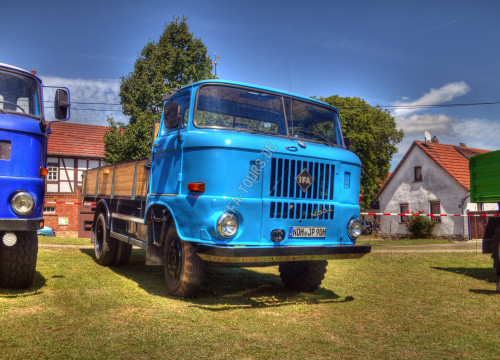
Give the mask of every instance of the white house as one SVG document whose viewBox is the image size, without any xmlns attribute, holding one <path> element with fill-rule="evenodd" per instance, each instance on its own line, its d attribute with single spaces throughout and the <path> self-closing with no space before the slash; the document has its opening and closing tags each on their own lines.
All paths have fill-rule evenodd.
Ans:
<svg viewBox="0 0 500 360">
<path fill-rule="evenodd" d="M 471 211 L 498 210 L 498 205 L 492 204 L 476 204 L 471 204 L 469 194 L 470 184 L 468 162 L 470 156 L 488 152 L 484 150 L 469 148 L 462 142 L 459 146 L 440 144 L 436 137 L 430 142 L 414 141 L 392 174 L 382 187 L 377 195 L 382 213 L 416 213 L 420 211 L 431 214 L 466 214 L 467 210 Z M 467 217 L 448 216 L 438 218 L 433 234 L 443 238 L 464 239 L 468 237 Z M 399 237 L 409 235 L 406 226 L 407 216 L 381 216 L 381 237 Z"/>
</svg>

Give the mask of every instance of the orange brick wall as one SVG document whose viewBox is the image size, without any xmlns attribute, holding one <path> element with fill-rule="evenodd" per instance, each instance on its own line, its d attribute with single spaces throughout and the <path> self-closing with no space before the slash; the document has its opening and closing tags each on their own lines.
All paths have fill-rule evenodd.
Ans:
<svg viewBox="0 0 500 360">
<path fill-rule="evenodd" d="M 53 204 L 46 204 L 46 207 L 55 207 L 55 214 L 44 213 L 45 226 L 48 226 L 53 228 L 57 236 L 68 237 L 78 237 L 78 219 L 79 205 Z M 44 201 L 71 202 L 78 202 L 78 198 L 77 194 L 47 194 Z M 59 218 L 66 218 L 67 217 L 69 221 L 68 225 L 59 225 Z"/>
</svg>

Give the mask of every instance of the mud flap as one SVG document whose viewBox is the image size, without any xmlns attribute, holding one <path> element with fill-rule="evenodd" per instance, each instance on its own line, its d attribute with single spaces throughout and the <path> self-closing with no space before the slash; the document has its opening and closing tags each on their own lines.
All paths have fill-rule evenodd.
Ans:
<svg viewBox="0 0 500 360">
<path fill-rule="evenodd" d="M 164 259 L 163 261 L 164 256 L 164 254 L 163 256 L 164 250 L 163 246 L 157 246 L 149 244 L 148 243 L 146 250 L 146 265 L 163 265 L 164 263 Z"/>
</svg>

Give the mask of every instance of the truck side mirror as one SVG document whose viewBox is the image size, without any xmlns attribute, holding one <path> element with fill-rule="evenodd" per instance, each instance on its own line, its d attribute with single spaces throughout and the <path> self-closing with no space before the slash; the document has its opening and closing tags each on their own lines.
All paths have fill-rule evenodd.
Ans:
<svg viewBox="0 0 500 360">
<path fill-rule="evenodd" d="M 164 121 L 166 130 L 167 129 L 173 129 L 179 127 L 180 114 L 181 110 L 180 106 L 175 102 L 170 102 L 165 106 Z"/>
<path fill-rule="evenodd" d="M 347 137 L 345 138 L 344 139 L 344 144 L 346 149 L 350 151 L 351 149 L 351 138 Z"/>
<path fill-rule="evenodd" d="M 57 89 L 55 95 L 54 106 L 54 110 L 55 118 L 59 120 L 68 120 L 69 118 L 69 109 L 70 105 L 69 100 L 69 94 L 67 90 L 63 89 Z"/>
</svg>

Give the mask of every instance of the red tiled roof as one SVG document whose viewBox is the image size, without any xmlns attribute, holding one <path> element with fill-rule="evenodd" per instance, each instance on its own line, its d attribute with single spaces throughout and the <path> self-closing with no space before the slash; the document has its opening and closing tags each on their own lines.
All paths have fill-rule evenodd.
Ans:
<svg viewBox="0 0 500 360">
<path fill-rule="evenodd" d="M 429 156 L 446 172 L 456 181 L 466 189 L 470 190 L 469 161 L 469 157 L 475 155 L 490 152 L 489 150 L 476 149 L 472 148 L 429 142 L 424 143 L 420 141 L 414 141 L 415 145 L 421 149 Z"/>
<path fill-rule="evenodd" d="M 48 147 L 48 155 L 69 155 L 104 158 L 104 144 L 103 140 L 104 134 L 108 131 L 109 127 L 101 126 L 80 124 L 63 122 L 51 123 L 52 132 L 49 136 Z"/>
<path fill-rule="evenodd" d="M 470 188 L 469 157 L 475 155 L 490 152 L 490 150 L 485 150 L 430 142 L 423 142 L 416 140 L 410 147 L 394 171 L 385 182 L 380 190 L 374 197 L 378 198 L 400 167 L 414 147 L 416 146 L 423 150 L 432 160 L 447 173 L 458 183 L 468 191 Z"/>
</svg>

